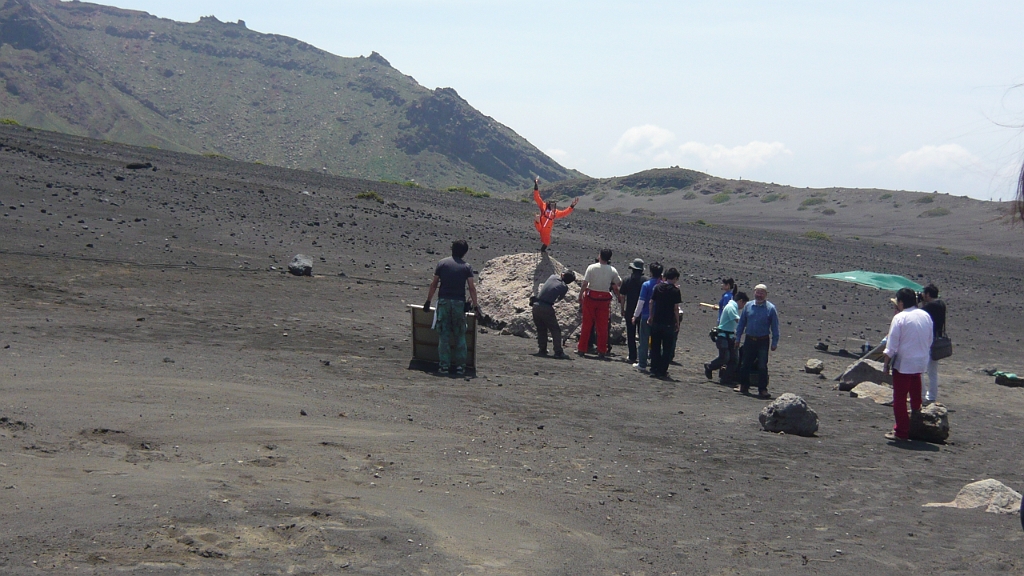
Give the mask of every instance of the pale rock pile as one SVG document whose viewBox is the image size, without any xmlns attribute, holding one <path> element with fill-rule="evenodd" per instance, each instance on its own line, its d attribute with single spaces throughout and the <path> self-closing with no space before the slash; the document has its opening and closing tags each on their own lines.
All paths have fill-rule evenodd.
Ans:
<svg viewBox="0 0 1024 576">
<path fill-rule="evenodd" d="M 992 479 L 987 479 L 969 484 L 962 488 L 952 502 L 944 503 L 932 503 L 924 504 L 925 507 L 949 507 L 965 509 L 977 508 L 984 506 L 987 512 L 1001 514 L 1016 514 L 1020 513 L 1022 495 L 996 480 Z"/>
<path fill-rule="evenodd" d="M 545 281 L 553 274 L 561 275 L 566 267 L 546 253 L 521 253 L 497 257 L 485 263 L 480 273 L 478 289 L 478 301 L 488 325 L 502 330 L 502 334 L 534 338 L 536 334 L 529 298 L 538 294 Z M 569 286 L 569 290 L 564 300 L 555 304 L 556 315 L 565 340 L 578 338 L 581 317 L 577 302 L 580 286 L 585 270 L 574 270 L 578 280 Z M 612 344 L 624 342 L 624 326 L 618 305 L 613 302 L 611 306 L 612 318 Z"/>
</svg>

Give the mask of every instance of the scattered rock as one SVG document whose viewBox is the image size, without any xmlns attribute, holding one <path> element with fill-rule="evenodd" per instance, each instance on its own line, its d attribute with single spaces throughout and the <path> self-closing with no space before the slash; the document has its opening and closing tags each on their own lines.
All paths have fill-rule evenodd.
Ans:
<svg viewBox="0 0 1024 576">
<path fill-rule="evenodd" d="M 150 162 L 140 163 L 142 162 L 134 162 L 126 165 L 126 168 L 132 170 L 144 169 L 148 169 L 153 167 Z"/>
<path fill-rule="evenodd" d="M 819 374 L 823 371 L 824 367 L 824 362 L 819 359 L 812 359 L 807 360 L 805 364 L 804 369 L 807 373 L 814 374 Z"/>
<path fill-rule="evenodd" d="M 1022 495 L 996 480 L 992 479 L 986 479 L 971 483 L 963 487 L 952 502 L 944 503 L 928 503 L 922 506 L 927 507 L 948 507 L 964 509 L 971 509 L 986 506 L 986 512 L 1001 514 L 1020 514 Z"/>
<path fill-rule="evenodd" d="M 290 273 L 297 276 L 312 276 L 312 259 L 306 255 L 298 254 L 293 258 L 288 267 Z"/>
<path fill-rule="evenodd" d="M 813 436 L 818 429 L 818 418 L 815 412 L 809 408 L 803 398 L 791 393 L 785 393 L 763 408 L 759 416 L 759 421 L 763 429 L 770 432 L 781 432 L 803 436 Z"/>
<path fill-rule="evenodd" d="M 828 351 L 829 347 L 829 345 L 823 342 L 820 342 L 815 345 L 815 349 L 821 351 Z"/>
<path fill-rule="evenodd" d="M 884 374 L 883 367 L 883 363 L 871 360 L 863 359 L 851 364 L 837 379 L 839 382 L 839 390 L 844 391 L 850 391 L 858 384 L 862 382 L 872 382 L 878 384 L 885 384 L 892 385 L 892 380 L 891 375 Z"/>
<path fill-rule="evenodd" d="M 893 391 L 891 387 L 870 382 L 863 382 L 856 385 L 850 392 L 851 397 L 864 398 L 869 398 L 879 404 L 891 406 L 893 401 Z"/>
<path fill-rule="evenodd" d="M 934 443 L 944 443 L 949 435 L 948 411 L 942 404 L 934 403 L 925 407 L 919 412 L 911 414 L 911 418 L 909 435 L 911 439 Z"/>
<path fill-rule="evenodd" d="M 169 357 L 165 357 L 163 360 L 164 363 L 175 363 L 175 360 Z"/>
</svg>

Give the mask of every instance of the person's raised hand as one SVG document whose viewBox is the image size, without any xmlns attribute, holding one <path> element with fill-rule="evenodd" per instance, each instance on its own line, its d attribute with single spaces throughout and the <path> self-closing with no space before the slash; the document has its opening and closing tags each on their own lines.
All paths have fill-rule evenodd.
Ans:
<svg viewBox="0 0 1024 576">
<path fill-rule="evenodd" d="M 575 197 L 570 206 L 574 208 L 577 204 L 579 200 L 578 196 L 576 199 Z"/>
</svg>

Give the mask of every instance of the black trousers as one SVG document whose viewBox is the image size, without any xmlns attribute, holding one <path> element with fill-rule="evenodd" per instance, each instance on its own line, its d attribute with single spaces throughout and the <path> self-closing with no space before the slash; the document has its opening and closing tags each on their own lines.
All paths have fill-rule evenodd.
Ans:
<svg viewBox="0 0 1024 576">
<path fill-rule="evenodd" d="M 651 336 L 650 365 L 649 370 L 652 375 L 659 376 L 663 376 L 667 374 L 668 367 L 673 359 L 676 345 L 677 335 L 676 329 L 674 324 L 653 324 L 651 327 Z"/>
<path fill-rule="evenodd" d="M 767 367 L 771 341 L 769 337 L 759 340 L 751 340 L 748 336 L 742 347 L 741 361 L 738 376 L 741 387 L 745 390 L 749 387 L 751 369 L 756 369 L 760 372 L 757 387 L 759 392 L 766 392 L 769 384 L 769 379 Z"/>
<path fill-rule="evenodd" d="M 540 303 L 535 303 L 532 308 L 533 319 L 536 327 L 539 351 L 543 353 L 547 353 L 547 345 L 549 331 L 553 341 L 553 348 L 556 355 L 563 353 L 561 333 L 554 308 L 548 305 Z"/>
</svg>

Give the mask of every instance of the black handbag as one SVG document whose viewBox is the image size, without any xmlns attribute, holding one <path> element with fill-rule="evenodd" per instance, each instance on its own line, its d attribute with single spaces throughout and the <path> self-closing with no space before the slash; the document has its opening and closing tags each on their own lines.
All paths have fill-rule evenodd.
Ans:
<svg viewBox="0 0 1024 576">
<path fill-rule="evenodd" d="M 951 339 L 946 335 L 945 326 L 944 324 L 942 327 L 942 335 L 934 337 L 930 352 L 931 359 L 934 361 L 940 360 L 951 356 L 953 352 Z"/>
<path fill-rule="evenodd" d="M 930 354 L 932 360 L 940 360 L 951 356 L 953 352 L 952 344 L 950 338 L 944 335 L 934 338 L 931 348 Z"/>
</svg>

